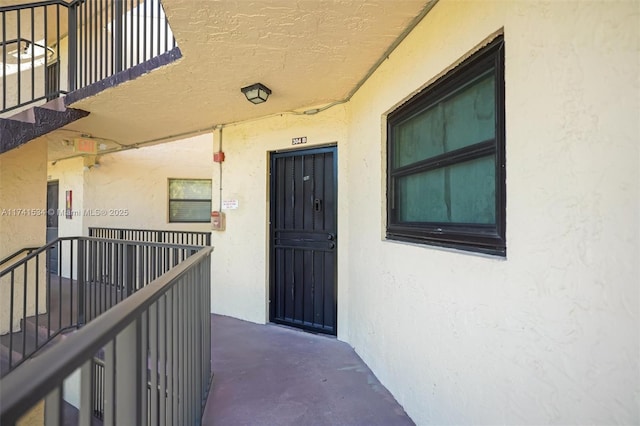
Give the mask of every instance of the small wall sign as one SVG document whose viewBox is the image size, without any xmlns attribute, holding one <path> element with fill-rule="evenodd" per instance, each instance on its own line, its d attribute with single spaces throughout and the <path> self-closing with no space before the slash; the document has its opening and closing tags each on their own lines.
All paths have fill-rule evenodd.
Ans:
<svg viewBox="0 0 640 426">
<path fill-rule="evenodd" d="M 79 153 L 92 154 L 97 154 L 97 143 L 95 140 L 86 138 L 74 138 L 74 151 Z"/>
<path fill-rule="evenodd" d="M 73 218 L 72 205 L 72 190 L 66 190 L 65 197 L 65 215 L 66 219 L 71 219 Z"/>
<path fill-rule="evenodd" d="M 237 209 L 239 205 L 239 204 L 238 200 L 223 200 L 222 203 L 222 209 L 225 210 Z"/>
<path fill-rule="evenodd" d="M 304 144 L 307 143 L 307 138 L 306 136 L 304 137 L 300 137 L 292 138 L 292 145 Z"/>
</svg>

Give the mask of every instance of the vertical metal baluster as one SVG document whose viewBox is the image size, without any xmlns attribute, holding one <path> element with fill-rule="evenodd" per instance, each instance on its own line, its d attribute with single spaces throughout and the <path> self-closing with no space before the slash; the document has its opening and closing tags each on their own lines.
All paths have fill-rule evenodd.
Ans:
<svg viewBox="0 0 640 426">
<path fill-rule="evenodd" d="M 115 338 L 107 344 L 104 349 L 105 358 L 104 363 L 104 426 L 114 426 L 116 417 L 116 397 L 115 393 L 116 389 L 116 353 L 116 340 Z M 123 364 L 127 362 L 122 359 Z"/>
<path fill-rule="evenodd" d="M 89 257 L 88 261 L 89 269 L 89 301 L 91 314 L 90 316 L 90 320 L 94 319 L 99 315 L 98 294 L 98 278 L 97 280 L 98 272 L 98 241 L 89 241 Z"/>
<path fill-rule="evenodd" d="M 125 292 L 126 294 L 127 278 L 126 268 L 127 262 L 127 253 L 125 244 L 118 244 L 119 250 L 120 261 L 118 262 L 119 266 L 119 270 L 120 290 L 119 296 L 116 301 L 116 304 L 123 299 Z"/>
<path fill-rule="evenodd" d="M 96 395 L 96 407 L 100 414 L 100 419 L 104 419 L 105 405 L 104 403 L 105 399 L 105 374 L 104 361 L 100 364 L 96 364 L 96 372 L 98 381 L 98 385 Z"/>
<path fill-rule="evenodd" d="M 179 328 L 181 309 L 179 293 L 179 284 L 173 286 L 173 301 L 174 305 L 172 317 L 173 321 L 173 387 L 174 391 L 173 410 L 173 424 L 179 424 L 180 410 L 181 406 L 182 394 L 180 389 L 181 383 L 181 366 L 180 362 L 181 358 L 180 350 L 181 346 L 181 338 Z"/>
<path fill-rule="evenodd" d="M 84 325 L 86 322 L 86 279 L 85 281 L 86 273 L 86 239 L 79 238 L 77 242 L 77 290 L 78 294 L 77 299 L 77 322 L 78 326 Z"/>
<path fill-rule="evenodd" d="M 154 57 L 154 36 L 153 38 L 154 30 L 154 9 L 152 5 L 150 5 L 149 10 L 149 21 L 150 25 L 149 34 L 149 47 L 150 53 L 149 57 L 150 59 Z"/>
<path fill-rule="evenodd" d="M 135 8 L 137 17 L 136 26 L 136 41 L 135 39 L 136 45 L 136 64 L 140 64 L 141 63 L 140 58 L 140 40 L 141 26 L 140 19 L 141 21 L 140 8 L 140 0 L 136 0 L 136 6 Z"/>
<path fill-rule="evenodd" d="M 99 35 L 100 35 L 99 40 L 99 62 L 100 66 L 99 75 L 99 79 L 102 80 L 104 79 L 104 73 L 103 73 L 106 62 L 104 52 L 103 46 L 104 47 L 103 41 L 105 36 L 106 30 L 105 26 L 103 22 L 104 5 L 103 1 L 105 0 L 100 0 L 99 7 L 99 26 L 100 30 Z"/>
<path fill-rule="evenodd" d="M 158 400 L 159 396 L 158 379 L 159 368 L 158 357 L 158 325 L 159 321 L 158 314 L 158 302 L 154 302 L 149 309 L 149 333 L 150 369 L 150 384 L 151 390 L 150 394 L 151 402 L 150 400 L 151 413 L 150 417 L 151 425 L 158 425 L 159 422 L 158 417 Z"/>
<path fill-rule="evenodd" d="M 96 287 L 96 295 L 98 308 L 97 309 L 97 315 L 101 315 L 104 311 L 104 307 L 103 294 L 104 290 L 103 275 L 103 260 L 104 250 L 103 252 L 104 245 L 104 241 L 96 241 L 96 279 L 95 283 Z"/>
<path fill-rule="evenodd" d="M 133 0 L 129 0 L 129 9 L 127 15 L 128 15 L 129 23 L 128 41 L 129 47 L 129 63 L 127 68 L 130 68 L 134 66 L 134 50 L 135 46 L 134 41 L 134 36 L 135 32 L 134 31 Z"/>
<path fill-rule="evenodd" d="M 59 293 L 58 302 L 59 313 L 58 318 L 59 322 L 58 331 L 63 328 L 62 316 L 63 312 L 63 305 L 64 301 L 62 295 L 63 294 L 62 289 L 62 240 L 58 240 L 55 246 L 57 250 L 57 269 L 58 289 Z"/>
<path fill-rule="evenodd" d="M 63 424 L 63 387 L 61 383 L 60 385 L 50 392 L 45 399 L 44 422 L 47 426 L 58 426 Z"/>
<path fill-rule="evenodd" d="M 156 424 L 158 423 L 149 423 L 148 411 L 149 405 L 148 397 L 149 387 L 149 372 L 153 373 L 153 368 L 150 369 L 149 364 L 149 353 L 150 349 L 149 344 L 149 311 L 145 309 L 140 318 L 140 334 L 138 338 L 141 346 L 139 355 L 140 359 L 138 360 L 140 367 L 140 378 L 138 402 L 138 408 L 140 412 L 140 425 Z"/>
<path fill-rule="evenodd" d="M 10 275 L 10 306 L 9 329 L 9 370 L 12 366 L 13 356 L 13 341 L 14 329 L 13 325 L 14 311 L 14 298 L 15 276 L 14 271 L 16 270 L 12 268 Z"/>
<path fill-rule="evenodd" d="M 142 396 L 147 387 L 143 386 L 142 362 L 146 357 L 146 353 L 143 349 L 143 343 L 146 348 L 146 340 L 142 342 L 142 319 L 137 318 L 116 336 L 116 361 L 117 365 L 116 374 L 116 425 L 142 425 L 142 412 L 146 410 L 146 406 L 142 406 L 143 400 Z"/>
<path fill-rule="evenodd" d="M 93 82 L 99 81 L 99 68 L 101 65 L 100 63 L 101 59 L 99 55 L 99 49 L 98 51 L 100 33 L 101 29 L 98 24 L 98 3 L 94 0 L 93 1 L 93 12 L 92 17 L 94 33 L 93 47 L 94 65 L 94 75 Z"/>
<path fill-rule="evenodd" d="M 93 401 L 95 381 L 94 380 L 94 373 L 93 358 L 91 358 L 83 364 L 80 370 L 80 392 L 79 425 L 85 425 L 90 426 L 92 423 L 94 402 Z"/>
<path fill-rule="evenodd" d="M 185 368 L 184 372 L 185 382 L 185 408 L 186 424 L 193 424 L 191 416 L 192 412 L 192 379 L 191 374 L 193 345 L 190 324 L 190 320 L 191 312 L 193 308 L 190 295 L 191 275 L 192 275 L 190 270 L 179 280 L 182 282 L 184 303 L 186 307 L 183 319 L 183 332 L 185 336 L 185 344 L 183 347 L 183 352 L 185 356 Z"/>
<path fill-rule="evenodd" d="M 34 314 L 35 320 L 35 331 L 36 329 L 35 338 L 35 350 L 37 350 L 39 346 L 39 303 L 39 254 L 35 258 L 35 310 Z"/>
<path fill-rule="evenodd" d="M 174 286 L 166 293 L 166 311 L 167 319 L 166 323 L 167 331 L 167 358 L 166 362 L 167 366 L 167 396 L 169 399 L 167 402 L 166 423 L 170 425 L 174 424 L 174 414 L 175 387 L 174 383 L 175 371 L 174 332 L 174 318 L 175 314 L 174 305 Z"/>
<path fill-rule="evenodd" d="M 77 86 L 77 45 L 78 41 L 77 36 L 77 11 L 78 5 L 74 4 L 68 7 L 68 27 L 69 31 L 68 36 L 68 91 L 71 92 L 75 90 Z"/>
<path fill-rule="evenodd" d="M 139 290 L 145 286 L 145 282 L 144 277 L 146 265 L 144 263 L 144 251 L 145 247 L 143 246 L 137 245 L 139 257 L 138 258 L 138 285 L 137 289 Z"/>
<path fill-rule="evenodd" d="M 89 48 L 88 25 L 88 3 L 85 1 L 82 5 L 83 12 L 84 14 L 82 23 L 84 28 L 84 41 L 83 39 L 84 54 L 82 59 L 83 81 L 82 87 L 88 86 L 90 83 L 89 78 L 90 76 L 89 71 L 89 67 L 88 63 L 90 62 L 89 55 L 90 55 Z"/>
<path fill-rule="evenodd" d="M 186 285 L 187 287 L 186 277 L 183 276 L 178 282 L 181 296 L 180 298 L 182 307 L 181 311 L 180 322 L 181 345 L 180 345 L 181 383 L 181 424 L 186 424 L 188 420 L 188 386 L 189 382 L 188 377 L 188 359 L 187 348 L 189 343 L 187 325 L 187 320 L 189 307 L 187 298 L 186 297 Z"/>
<path fill-rule="evenodd" d="M 2 49 L 2 58 L 3 68 L 2 79 L 3 83 L 2 86 L 3 92 L 2 99 L 3 111 L 7 107 L 6 102 L 7 104 L 7 86 L 6 82 L 7 68 L 6 66 L 7 62 L 6 55 L 7 57 L 7 49 Z M 3 45 L 6 41 L 6 12 L 2 11 L 2 39 Z"/>
<path fill-rule="evenodd" d="M 95 315 L 94 305 L 95 301 L 94 292 L 94 272 L 95 266 L 93 257 L 94 249 L 94 241 L 90 240 L 87 240 L 88 250 L 87 262 L 88 272 L 87 288 L 88 298 L 87 302 L 88 308 L 87 316 L 86 321 L 87 323 L 94 319 Z"/>
<path fill-rule="evenodd" d="M 162 17 L 161 15 L 162 7 L 161 2 L 156 2 L 157 10 L 156 9 L 157 23 L 157 55 L 160 55 L 162 53 L 161 48 L 162 47 L 161 22 Z"/>
<path fill-rule="evenodd" d="M 117 36 L 118 32 L 117 25 L 118 23 L 115 17 L 116 4 L 118 0 L 111 0 L 111 22 L 113 22 L 112 27 L 112 32 L 110 41 L 111 43 L 111 71 L 110 75 L 114 75 L 116 71 L 116 48 Z"/>
<path fill-rule="evenodd" d="M 85 11 L 85 22 L 84 22 L 86 38 L 85 42 L 86 52 L 85 62 L 86 78 L 85 87 L 93 83 L 93 62 L 95 53 L 93 50 L 93 1 L 89 0 L 84 3 Z"/>
<path fill-rule="evenodd" d="M 83 25 L 83 14 L 84 4 L 82 3 L 77 4 L 74 12 L 75 18 L 75 34 L 77 43 L 76 52 L 76 59 L 77 57 L 76 66 L 76 89 L 84 87 L 83 82 L 83 60 L 84 44 L 82 31 Z"/>
<path fill-rule="evenodd" d="M 60 4 L 57 4 L 56 7 L 56 69 L 56 73 L 55 77 L 56 81 L 56 96 L 54 97 L 59 97 L 61 89 L 61 68 L 60 45 Z M 46 54 L 46 47 L 45 49 L 45 56 Z"/>
<path fill-rule="evenodd" d="M 21 98 L 21 87 L 22 89 L 21 80 L 22 69 L 21 64 L 21 39 L 22 41 L 21 34 L 21 11 L 17 9 L 16 14 L 16 28 L 17 34 L 18 56 L 18 72 L 16 73 L 17 77 L 17 105 L 21 105 L 22 101 Z M 46 26 L 45 28 L 45 35 L 46 33 Z M 45 64 L 45 70 L 46 68 L 46 62 Z M 46 61 L 46 54 L 45 59 Z M 45 9 L 46 12 L 46 6 Z"/>
<path fill-rule="evenodd" d="M 99 296 L 100 287 L 99 284 L 100 281 L 99 274 L 100 273 L 98 265 L 99 259 L 99 252 L 100 242 L 96 241 L 92 241 L 93 250 L 92 257 L 91 261 L 93 274 L 92 277 L 92 292 L 93 311 L 92 320 L 100 315 Z"/>
<path fill-rule="evenodd" d="M 35 91 L 35 50 L 32 44 L 31 55 L 31 100 L 34 100 L 36 98 Z M 32 43 L 35 42 L 35 8 L 31 6 L 30 11 L 31 39 Z M 46 47 L 45 49 L 45 56 L 46 54 Z"/>
<path fill-rule="evenodd" d="M 51 335 L 51 292 L 52 288 L 51 281 L 51 261 L 50 250 L 48 247 L 45 251 L 46 273 L 46 294 L 47 316 L 47 338 L 49 339 Z"/>
<path fill-rule="evenodd" d="M 22 358 L 24 359 L 26 356 L 26 348 L 27 332 L 26 328 L 27 308 L 27 299 L 28 289 L 27 291 L 28 283 L 28 267 L 27 269 L 28 262 L 22 265 L 23 271 L 23 293 L 22 320 L 21 324 L 22 336 Z"/>
<path fill-rule="evenodd" d="M 208 341 L 207 345 L 208 355 L 207 361 L 208 375 L 209 379 L 213 374 L 211 364 L 212 338 L 211 321 L 211 317 L 209 313 L 211 309 L 210 307 L 212 294 L 211 281 L 211 276 L 212 272 L 211 267 L 211 258 L 209 255 L 206 260 L 206 268 L 205 273 L 207 277 L 206 285 L 207 297 L 206 296 L 207 304 L 207 335 Z"/>
<path fill-rule="evenodd" d="M 198 347 L 198 369 L 197 373 L 198 383 L 198 398 L 203 408 L 205 403 L 204 398 L 204 391 L 205 381 L 204 374 L 205 368 L 204 363 L 205 361 L 204 344 L 206 340 L 204 334 L 204 330 L 205 324 L 202 322 L 207 319 L 204 315 L 204 306 L 205 301 L 202 284 L 204 278 L 202 275 L 202 260 L 196 267 L 197 269 L 196 290 L 196 298 L 198 305 L 196 320 L 197 328 L 197 338 L 196 336 Z"/>
<path fill-rule="evenodd" d="M 102 246 L 101 259 L 102 263 L 101 272 L 101 294 L 103 299 L 102 302 L 102 312 L 106 312 L 110 308 L 107 303 L 108 299 L 107 291 L 109 290 L 108 281 L 108 261 L 107 257 L 108 253 L 108 242 L 102 240 L 101 244 Z"/>
<path fill-rule="evenodd" d="M 48 12 L 49 8 L 46 4 L 43 9 L 44 9 L 44 43 L 43 41 L 44 49 L 44 67 L 43 65 L 44 75 L 45 98 L 47 98 L 51 95 L 49 94 L 50 88 L 47 87 L 47 80 L 48 76 L 47 69 L 49 65 L 48 62 L 47 46 L 49 46 L 48 37 L 49 32 L 48 29 Z"/>
<path fill-rule="evenodd" d="M 116 248 L 116 244 L 112 243 L 109 243 L 108 255 L 107 257 L 108 267 L 108 271 L 107 284 L 109 291 L 108 307 L 110 308 L 113 307 L 113 294 L 115 287 L 115 270 L 116 266 L 114 260 L 114 251 Z"/>
<path fill-rule="evenodd" d="M 148 285 L 151 281 L 150 273 L 151 269 L 150 260 L 150 247 L 148 246 L 141 246 L 143 247 L 144 257 L 144 271 L 145 277 L 144 286 Z"/>
<path fill-rule="evenodd" d="M 197 327 L 194 318 L 197 313 L 197 301 L 195 297 L 195 280 L 196 276 L 195 271 L 192 267 L 190 274 L 191 278 L 187 290 L 190 301 L 191 308 L 189 312 L 189 324 L 188 329 L 191 341 L 189 346 L 190 364 L 189 374 L 190 382 L 190 424 L 194 424 L 197 408 L 197 387 L 196 366 L 198 355 L 199 355 L 196 335 Z"/>
<path fill-rule="evenodd" d="M 70 239 L 69 244 L 69 274 L 70 300 L 69 304 L 70 308 L 70 326 L 77 326 L 77 309 L 76 312 L 76 322 L 73 318 L 74 306 L 74 298 L 73 293 L 74 283 L 73 274 L 74 270 L 73 267 L 74 251 L 73 249 L 74 245 L 74 241 Z M 77 279 L 77 272 L 76 277 Z"/>
<path fill-rule="evenodd" d="M 143 51 L 142 60 L 144 61 L 148 60 L 147 53 L 147 23 L 148 19 L 147 12 L 147 7 L 148 1 L 143 1 L 143 15 L 144 19 L 143 30 L 143 37 L 142 47 Z"/>
<path fill-rule="evenodd" d="M 159 334 L 158 342 L 159 354 L 159 365 L 158 372 L 160 375 L 159 398 L 159 426 L 166 426 L 166 412 L 167 406 L 166 402 L 167 396 L 167 362 L 166 358 L 167 352 L 167 342 L 166 335 L 167 331 L 166 324 L 166 317 L 167 313 L 166 307 L 167 297 L 163 295 L 158 302 L 159 314 L 158 312 L 159 320 L 158 328 Z"/>
</svg>

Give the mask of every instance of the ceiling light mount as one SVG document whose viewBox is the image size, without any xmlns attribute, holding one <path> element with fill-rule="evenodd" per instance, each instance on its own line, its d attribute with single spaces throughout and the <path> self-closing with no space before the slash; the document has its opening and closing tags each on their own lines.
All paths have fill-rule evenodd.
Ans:
<svg viewBox="0 0 640 426">
<path fill-rule="evenodd" d="M 261 83 L 256 83 L 242 88 L 241 89 L 242 92 L 249 101 L 255 104 L 265 103 L 272 91 Z"/>
</svg>

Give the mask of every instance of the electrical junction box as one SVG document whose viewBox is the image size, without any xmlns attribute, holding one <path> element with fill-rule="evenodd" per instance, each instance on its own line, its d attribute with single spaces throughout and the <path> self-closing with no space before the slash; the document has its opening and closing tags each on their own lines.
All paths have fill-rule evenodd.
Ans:
<svg viewBox="0 0 640 426">
<path fill-rule="evenodd" d="M 225 214 L 222 212 L 216 211 L 212 211 L 211 214 L 211 224 L 212 230 L 219 231 L 224 231 L 225 229 Z"/>
<path fill-rule="evenodd" d="M 215 153 L 214 152 L 213 158 L 214 162 L 219 163 L 224 162 L 225 158 L 225 156 L 224 152 L 220 151 Z"/>
</svg>

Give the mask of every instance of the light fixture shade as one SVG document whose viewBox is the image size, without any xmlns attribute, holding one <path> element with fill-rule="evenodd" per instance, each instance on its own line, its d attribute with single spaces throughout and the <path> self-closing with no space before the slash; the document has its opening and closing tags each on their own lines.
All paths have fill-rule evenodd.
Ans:
<svg viewBox="0 0 640 426">
<path fill-rule="evenodd" d="M 242 88 L 241 90 L 249 101 L 255 104 L 262 103 L 266 101 L 271 93 L 272 93 L 270 89 L 260 83 L 255 83 L 255 84 Z"/>
</svg>

